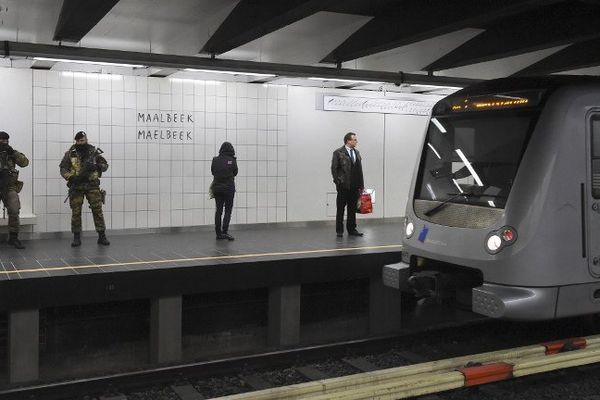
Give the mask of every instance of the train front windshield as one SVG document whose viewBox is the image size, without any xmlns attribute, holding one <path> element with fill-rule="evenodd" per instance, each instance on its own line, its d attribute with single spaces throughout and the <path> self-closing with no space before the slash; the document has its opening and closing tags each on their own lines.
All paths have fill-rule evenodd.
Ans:
<svg viewBox="0 0 600 400">
<path fill-rule="evenodd" d="M 529 137 L 537 117 L 537 112 L 530 109 L 511 110 L 490 110 L 471 113 L 467 112 L 453 113 L 432 117 L 430 122 L 419 170 L 419 175 L 415 195 L 415 199 L 468 204 L 496 208 L 504 208 Z"/>
</svg>

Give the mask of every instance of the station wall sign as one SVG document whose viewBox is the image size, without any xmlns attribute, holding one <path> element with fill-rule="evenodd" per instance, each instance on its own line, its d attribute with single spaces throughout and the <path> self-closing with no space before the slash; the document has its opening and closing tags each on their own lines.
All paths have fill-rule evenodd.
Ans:
<svg viewBox="0 0 600 400">
<path fill-rule="evenodd" d="M 188 128 L 193 126 L 193 114 L 187 113 L 176 113 L 170 112 L 166 113 L 158 112 L 137 112 L 137 122 L 138 126 L 137 133 L 137 141 L 168 141 L 184 143 L 193 141 L 193 130 Z"/>
</svg>

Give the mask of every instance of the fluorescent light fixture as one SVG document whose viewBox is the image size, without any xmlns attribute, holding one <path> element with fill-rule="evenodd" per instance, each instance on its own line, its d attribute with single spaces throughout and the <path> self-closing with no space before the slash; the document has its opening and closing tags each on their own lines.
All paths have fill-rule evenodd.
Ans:
<svg viewBox="0 0 600 400">
<path fill-rule="evenodd" d="M 435 154 L 438 158 L 439 159 L 441 160 L 442 159 L 440 155 L 436 149 L 435 149 L 431 143 L 427 143 L 427 144 L 429 147 Z"/>
<path fill-rule="evenodd" d="M 442 133 L 446 133 L 447 132 L 443 125 L 441 124 L 437 118 L 431 118 L 431 120 Z"/>
<path fill-rule="evenodd" d="M 119 63 L 107 62 L 93 61 L 83 60 L 65 59 L 57 58 L 37 57 L 33 57 L 34 60 L 39 61 L 63 62 L 67 63 L 86 64 L 96 65 L 111 66 L 125 67 L 138 68 L 143 68 L 147 66 L 143 65 L 135 64 Z"/>
<path fill-rule="evenodd" d="M 382 84 L 383 82 L 374 81 L 360 80 L 343 79 L 333 78 L 312 77 L 311 77 L 307 78 L 310 80 L 329 81 L 333 82 L 350 83 L 354 83 L 373 84 Z"/>
<path fill-rule="evenodd" d="M 453 89 L 457 90 L 462 89 L 462 87 L 450 86 L 437 85 L 421 84 L 409 84 L 411 87 L 416 86 L 414 87 L 419 87 L 435 89 Z"/>
<path fill-rule="evenodd" d="M 488 203 L 490 206 L 495 208 L 496 206 L 494 202 L 492 201 L 488 201 Z"/>
<path fill-rule="evenodd" d="M 468 160 L 464 154 L 460 149 L 456 149 L 455 151 L 459 156 L 475 180 L 478 186 L 482 187 L 484 186 L 480 178 L 473 168 L 471 164 Z"/>
<path fill-rule="evenodd" d="M 259 73 L 247 72 L 231 71 L 217 70 L 203 69 L 185 68 L 184 71 L 191 72 L 192 72 L 215 73 L 233 75 L 253 76 L 264 77 L 275 77 L 277 76 L 273 74 Z"/>
<path fill-rule="evenodd" d="M 71 77 L 85 78 L 90 77 L 97 77 L 98 79 L 111 80 L 119 80 L 123 79 L 123 75 L 108 74 L 94 73 L 78 72 L 62 71 L 60 76 Z"/>
</svg>

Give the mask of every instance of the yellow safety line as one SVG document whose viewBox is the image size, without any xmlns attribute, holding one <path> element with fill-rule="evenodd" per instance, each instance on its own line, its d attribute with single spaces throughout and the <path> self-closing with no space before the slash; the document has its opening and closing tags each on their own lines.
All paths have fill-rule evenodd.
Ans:
<svg viewBox="0 0 600 400">
<path fill-rule="evenodd" d="M 309 254 L 335 252 L 362 250 L 372 250 L 394 248 L 401 248 L 402 245 L 397 244 L 395 245 L 386 245 L 329 249 L 312 250 L 283 252 L 263 253 L 235 255 L 211 256 L 191 258 L 168 259 L 160 260 L 138 261 L 101 264 L 94 264 L 75 266 L 63 266 L 40 268 L 11 271 L 4 271 L 8 274 L 17 274 L 31 272 L 43 272 L 65 270 L 75 270 L 95 268 L 101 268 L 122 266 L 173 263 L 199 261 L 236 259 L 247 258 L 257 258 L 273 256 L 279 256 Z"/>
</svg>

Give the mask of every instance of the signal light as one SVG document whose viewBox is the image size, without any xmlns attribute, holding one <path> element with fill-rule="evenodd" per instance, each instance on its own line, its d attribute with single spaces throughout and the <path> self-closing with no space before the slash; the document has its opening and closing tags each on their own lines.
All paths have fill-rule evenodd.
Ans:
<svg viewBox="0 0 600 400">
<path fill-rule="evenodd" d="M 512 229 L 508 228 L 508 229 L 503 230 L 502 235 L 502 239 L 507 242 L 512 242 L 515 236 L 514 232 Z"/>
</svg>

